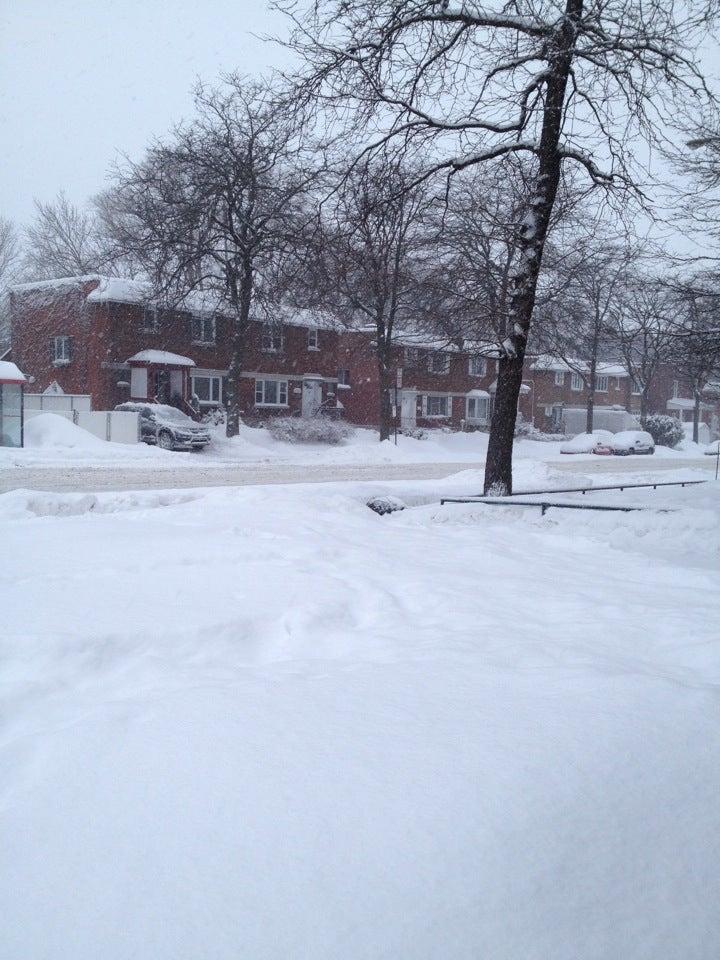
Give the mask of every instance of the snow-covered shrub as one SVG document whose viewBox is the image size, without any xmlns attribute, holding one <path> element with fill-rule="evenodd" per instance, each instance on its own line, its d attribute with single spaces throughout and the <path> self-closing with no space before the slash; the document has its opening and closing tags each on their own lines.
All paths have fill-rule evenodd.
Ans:
<svg viewBox="0 0 720 960">
<path fill-rule="evenodd" d="M 518 415 L 515 427 L 514 436 L 517 438 L 548 442 L 553 442 L 566 439 L 565 434 L 552 434 L 544 433 L 536 428 L 533 424 L 526 420 L 520 415 Z"/>
<path fill-rule="evenodd" d="M 217 426 L 224 425 L 226 420 L 225 410 L 220 407 L 218 408 L 213 408 L 203 413 L 201 418 L 201 422 L 210 426 Z"/>
<path fill-rule="evenodd" d="M 399 431 L 402 435 L 418 440 L 428 439 L 428 434 L 425 429 L 416 427 L 402 427 Z"/>
<path fill-rule="evenodd" d="M 339 444 L 345 441 L 353 432 L 352 428 L 345 422 L 321 417 L 308 418 L 298 417 L 277 417 L 267 421 L 267 428 L 274 439 L 290 443 L 316 443 Z"/>
<path fill-rule="evenodd" d="M 645 418 L 643 425 L 644 430 L 651 434 L 656 445 L 671 447 L 676 447 L 684 438 L 684 433 L 682 425 L 677 419 L 671 416 L 659 414 L 654 414 Z"/>
<path fill-rule="evenodd" d="M 384 515 L 390 513 L 404 510 L 406 506 L 404 502 L 398 498 L 390 495 L 373 497 L 367 502 L 367 506 L 372 510 L 380 515 Z"/>
</svg>

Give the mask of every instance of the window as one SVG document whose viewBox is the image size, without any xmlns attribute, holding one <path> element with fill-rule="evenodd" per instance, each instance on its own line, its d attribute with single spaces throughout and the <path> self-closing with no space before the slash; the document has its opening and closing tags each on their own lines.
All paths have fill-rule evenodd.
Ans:
<svg viewBox="0 0 720 960">
<path fill-rule="evenodd" d="M 484 357 L 469 357 L 469 375 L 483 377 L 486 373 L 486 362 Z"/>
<path fill-rule="evenodd" d="M 679 398 L 679 380 L 672 380 L 672 398 Z"/>
<path fill-rule="evenodd" d="M 555 371 L 554 378 L 554 384 L 557 386 L 564 386 L 565 382 L 565 371 Z"/>
<path fill-rule="evenodd" d="M 583 378 L 578 373 L 573 373 L 571 379 L 571 389 L 574 391 L 582 391 L 584 384 Z"/>
<path fill-rule="evenodd" d="M 437 351 L 429 353 L 429 370 L 431 373 L 442 374 L 447 374 L 449 371 L 449 363 L 450 359 L 448 353 L 438 352 Z"/>
<path fill-rule="evenodd" d="M 262 325 L 262 350 L 268 352 L 282 352 L 284 345 L 284 340 L 282 324 L 277 322 L 269 322 Z"/>
<path fill-rule="evenodd" d="M 409 368 L 419 368 L 422 364 L 422 354 L 419 348 L 406 347 L 404 352 L 405 360 L 405 366 Z"/>
<path fill-rule="evenodd" d="M 154 306 L 146 306 L 143 308 L 142 321 L 142 331 L 146 333 L 158 333 L 160 330 L 160 318 L 158 309 Z"/>
<path fill-rule="evenodd" d="M 447 396 L 426 396 L 424 406 L 424 415 L 429 418 L 434 417 L 442 418 L 451 416 L 451 398 Z"/>
<path fill-rule="evenodd" d="M 72 338 L 69 336 L 58 336 L 51 339 L 50 343 L 51 347 L 51 356 L 52 362 L 56 365 L 66 365 L 70 363 L 72 359 Z"/>
<path fill-rule="evenodd" d="M 192 336 L 193 343 L 214 344 L 216 341 L 216 325 L 214 316 L 202 315 L 196 315 L 191 318 Z"/>
<path fill-rule="evenodd" d="M 469 397 L 467 400 L 467 419 L 485 423 L 489 420 L 489 398 L 477 397 Z"/>
<path fill-rule="evenodd" d="M 320 349 L 319 342 L 319 332 L 318 328 L 308 328 L 308 350 L 316 351 Z"/>
<path fill-rule="evenodd" d="M 350 386 L 350 369 L 340 369 L 337 371 L 338 385 L 341 386 Z"/>
<path fill-rule="evenodd" d="M 255 380 L 255 402 L 256 406 L 288 406 L 288 382 L 285 380 Z"/>
<path fill-rule="evenodd" d="M 635 379 L 631 377 L 631 393 L 634 395 L 642 395 L 642 387 L 640 383 Z"/>
<path fill-rule="evenodd" d="M 192 377 L 192 392 L 198 399 L 201 405 L 218 405 L 222 403 L 222 377 L 218 375 L 208 375 L 194 374 Z"/>
<path fill-rule="evenodd" d="M 595 384 L 595 388 L 597 392 L 608 392 L 608 386 L 609 380 L 608 376 L 598 375 L 600 376 L 596 376 Z"/>
</svg>

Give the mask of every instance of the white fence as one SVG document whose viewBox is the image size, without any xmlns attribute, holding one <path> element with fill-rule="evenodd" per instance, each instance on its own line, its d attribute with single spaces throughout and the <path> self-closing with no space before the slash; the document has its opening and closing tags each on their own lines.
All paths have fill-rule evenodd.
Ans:
<svg viewBox="0 0 720 960">
<path fill-rule="evenodd" d="M 601 429 L 616 433 L 624 430 L 635 429 L 639 428 L 639 421 L 637 417 L 624 410 L 619 410 L 609 407 L 595 406 L 593 417 L 593 429 Z M 584 433 L 586 428 L 586 408 L 565 408 L 563 412 L 563 423 L 565 432 L 572 435 Z"/>
<path fill-rule="evenodd" d="M 55 394 L 40 394 L 24 393 L 24 406 L 26 414 L 30 411 L 58 413 L 77 411 L 89 412 L 91 408 L 91 395 Z"/>
<path fill-rule="evenodd" d="M 135 412 L 123 411 L 100 411 L 60 409 L 54 410 L 26 407 L 24 419 L 28 420 L 45 413 L 51 412 L 55 415 L 60 416 L 74 423 L 100 439 L 120 443 L 138 443 L 140 438 L 139 429 L 139 414 Z"/>
</svg>

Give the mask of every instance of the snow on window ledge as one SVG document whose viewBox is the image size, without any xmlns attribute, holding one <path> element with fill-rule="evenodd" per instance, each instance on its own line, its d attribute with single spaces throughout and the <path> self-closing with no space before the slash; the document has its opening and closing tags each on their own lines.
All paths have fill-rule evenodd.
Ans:
<svg viewBox="0 0 720 960">
<path fill-rule="evenodd" d="M 53 367 L 64 367 L 69 365 L 71 361 L 68 359 L 57 359 L 53 361 Z"/>
<path fill-rule="evenodd" d="M 278 403 L 256 402 L 255 405 L 256 408 L 289 408 L 289 403 Z"/>
</svg>

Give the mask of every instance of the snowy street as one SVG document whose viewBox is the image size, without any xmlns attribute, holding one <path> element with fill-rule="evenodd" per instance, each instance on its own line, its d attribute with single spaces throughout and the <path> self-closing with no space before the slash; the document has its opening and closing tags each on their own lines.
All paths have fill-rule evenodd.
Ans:
<svg viewBox="0 0 720 960">
<path fill-rule="evenodd" d="M 523 960 L 713 960 L 719 935 L 720 788 L 720 599 L 717 588 L 720 528 L 717 484 L 653 492 L 647 504 L 673 513 L 534 512 L 430 503 L 380 518 L 365 507 L 368 494 L 409 488 L 405 482 L 338 484 L 135 493 L 7 493 L 0 496 L 0 539 L 11 562 L 2 567 L 5 721 L 0 741 L 0 816 L 5 848 L 0 867 L 0 941 L 7 960 L 120 960 L 144 958 L 371 960 L 381 957 Z M 478 484 L 482 473 L 470 470 L 448 481 L 412 481 L 417 499 L 433 500 L 448 484 L 458 492 Z M 525 480 L 544 476 L 528 460 Z"/>
</svg>

